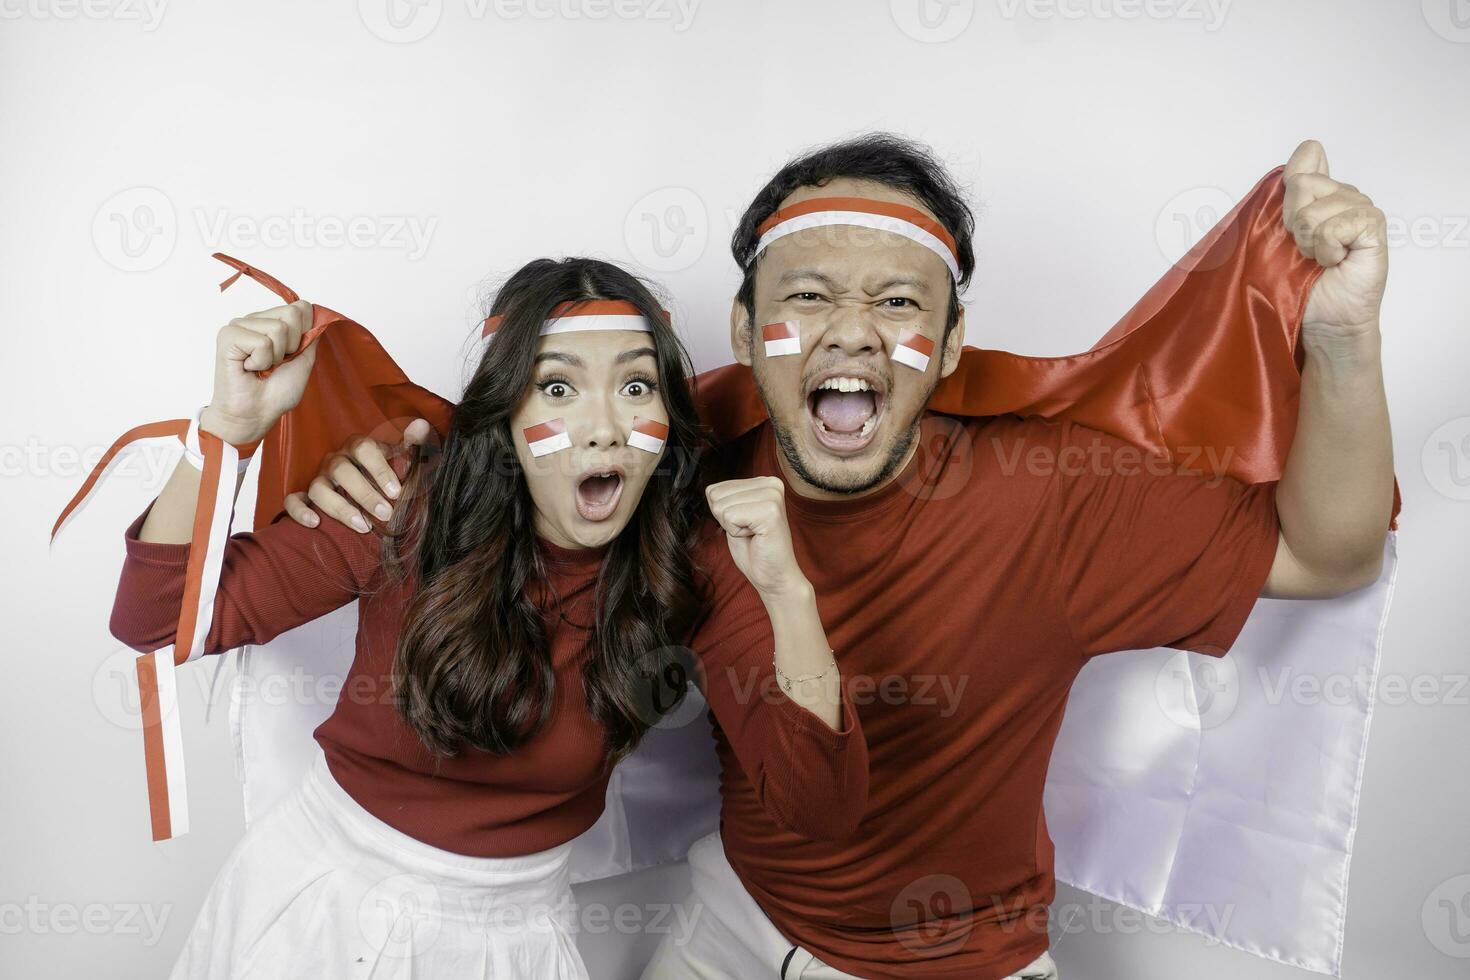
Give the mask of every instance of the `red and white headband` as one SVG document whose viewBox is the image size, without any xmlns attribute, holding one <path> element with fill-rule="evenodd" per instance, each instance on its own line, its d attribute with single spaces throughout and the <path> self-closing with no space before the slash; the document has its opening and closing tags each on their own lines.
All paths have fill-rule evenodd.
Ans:
<svg viewBox="0 0 1470 980">
<path fill-rule="evenodd" d="M 563 302 L 554 307 L 540 329 L 540 336 L 573 332 L 605 330 L 618 330 L 652 332 L 652 327 L 639 309 L 632 303 L 622 300 L 582 300 Z M 504 315 L 487 317 L 482 326 L 482 339 L 487 341 L 493 337 L 503 323 Z M 667 319 L 668 311 L 661 311 Z"/>
<path fill-rule="evenodd" d="M 961 278 L 957 246 L 952 235 L 939 223 L 918 209 L 900 204 L 855 197 L 826 197 L 807 200 L 778 210 L 757 227 L 758 240 L 755 253 L 758 257 L 771 243 L 783 237 L 818 227 L 836 225 L 864 227 L 900 235 L 930 250 L 940 257 L 957 284 Z"/>
</svg>

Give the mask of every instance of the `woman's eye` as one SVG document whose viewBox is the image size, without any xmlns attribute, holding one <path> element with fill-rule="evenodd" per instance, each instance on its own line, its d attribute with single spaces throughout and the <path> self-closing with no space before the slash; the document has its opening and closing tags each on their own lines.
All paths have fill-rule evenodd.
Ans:
<svg viewBox="0 0 1470 980">
<path fill-rule="evenodd" d="M 574 392 L 571 386 L 563 381 L 549 380 L 538 383 L 537 387 L 549 398 L 558 399 L 568 397 Z"/>
<path fill-rule="evenodd" d="M 654 391 L 656 386 L 650 380 L 640 379 L 633 379 L 626 383 L 623 390 L 625 395 L 632 398 L 643 398 L 650 394 Z"/>
</svg>

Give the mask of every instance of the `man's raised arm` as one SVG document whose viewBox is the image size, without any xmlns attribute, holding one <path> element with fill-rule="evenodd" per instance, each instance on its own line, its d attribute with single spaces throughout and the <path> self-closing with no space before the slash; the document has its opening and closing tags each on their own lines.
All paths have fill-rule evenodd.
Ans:
<svg viewBox="0 0 1470 980">
<path fill-rule="evenodd" d="M 1314 285 L 1304 314 L 1300 342 L 1305 353 L 1296 434 L 1278 487 L 1276 503 L 1282 538 L 1262 595 L 1280 598 L 1312 598 L 1338 595 L 1373 583 L 1381 570 L 1383 541 L 1390 522 L 1394 491 L 1391 433 L 1381 364 L 1380 307 L 1386 281 L 1388 260 L 1385 216 L 1364 193 L 1329 176 L 1326 154 L 1320 144 L 1311 139 L 1300 144 L 1286 165 L 1283 219 L 1302 252 L 1326 267 Z"/>
</svg>

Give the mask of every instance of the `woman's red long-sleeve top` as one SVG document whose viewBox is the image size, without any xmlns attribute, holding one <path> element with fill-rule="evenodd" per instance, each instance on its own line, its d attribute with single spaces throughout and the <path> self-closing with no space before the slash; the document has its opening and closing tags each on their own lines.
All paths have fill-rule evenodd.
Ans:
<svg viewBox="0 0 1470 980">
<path fill-rule="evenodd" d="M 540 540 L 548 577 L 530 592 L 543 612 L 556 681 L 553 710 L 543 729 L 512 755 L 495 755 L 468 746 L 453 758 L 430 754 L 393 705 L 391 669 L 413 579 L 393 580 L 381 565 L 381 539 L 325 518 L 315 529 L 282 519 L 256 531 L 237 533 L 227 542 L 206 652 L 215 653 L 268 640 L 350 602 L 360 603 L 355 657 L 331 715 L 315 732 L 333 776 L 360 805 L 392 827 L 443 850 L 476 856 L 509 856 L 538 852 L 572 839 L 593 825 L 602 812 L 609 773 L 604 728 L 588 710 L 581 678 L 591 632 L 601 551 L 564 549 Z M 773 681 L 771 626 L 759 597 L 731 561 L 721 534 L 707 533 L 695 561 L 709 577 L 706 609 L 691 639 L 713 716 L 772 816 L 789 829 L 812 839 L 839 839 L 858 825 L 867 797 L 867 749 L 844 685 L 841 729 L 833 730 L 814 714 L 787 698 Z M 173 643 L 191 545 L 140 541 L 146 509 L 125 532 L 126 556 L 111 618 L 112 635 L 140 652 Z"/>
</svg>

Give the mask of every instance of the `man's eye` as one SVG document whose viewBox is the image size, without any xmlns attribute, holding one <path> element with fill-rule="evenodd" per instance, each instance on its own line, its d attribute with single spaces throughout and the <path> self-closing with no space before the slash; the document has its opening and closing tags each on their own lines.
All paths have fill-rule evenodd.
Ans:
<svg viewBox="0 0 1470 980">
<path fill-rule="evenodd" d="M 903 308 L 914 308 L 916 305 L 912 300 L 906 297 L 888 297 L 881 302 L 885 304 L 890 304 L 890 308 L 898 309 Z"/>
<path fill-rule="evenodd" d="M 803 302 L 815 302 L 822 299 L 821 293 L 807 291 L 795 293 L 788 297 L 788 300 L 795 300 Z"/>
</svg>

